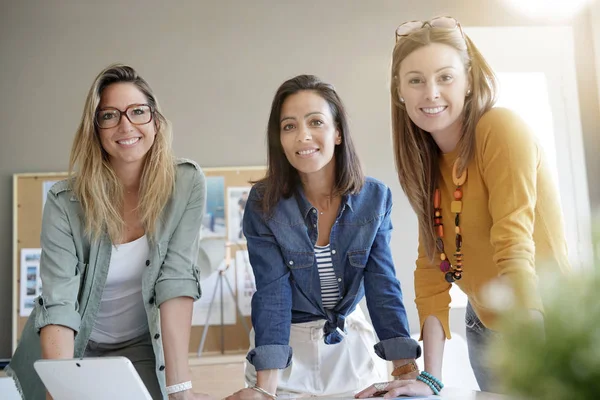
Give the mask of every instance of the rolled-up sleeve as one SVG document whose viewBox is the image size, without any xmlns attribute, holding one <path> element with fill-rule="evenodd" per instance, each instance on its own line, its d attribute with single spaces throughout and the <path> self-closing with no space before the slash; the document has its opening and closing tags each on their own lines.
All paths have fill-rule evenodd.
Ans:
<svg viewBox="0 0 600 400">
<path fill-rule="evenodd" d="M 200 298 L 201 292 L 199 282 L 199 276 L 196 263 L 199 250 L 201 224 L 205 209 L 206 195 L 206 183 L 204 175 L 201 170 L 189 164 L 184 164 L 178 168 L 194 169 L 193 178 L 187 182 L 178 182 L 176 191 L 186 187 L 192 187 L 186 207 L 168 243 L 164 244 L 159 243 L 159 246 L 166 246 L 166 255 L 155 286 L 156 303 L 159 307 L 164 302 L 177 297 L 190 297 L 196 300 Z M 179 195 L 175 191 L 174 196 Z"/>
<path fill-rule="evenodd" d="M 375 346 L 375 351 L 378 356 L 387 360 L 407 359 L 418 358 L 421 354 L 421 349 L 418 343 L 410 337 L 410 332 L 407 315 L 402 296 L 401 286 L 396 274 L 390 248 L 390 241 L 393 228 L 391 220 L 392 198 L 389 187 L 386 192 L 384 214 L 370 251 L 364 274 L 365 286 L 365 295 L 370 315 L 376 332 L 380 340 Z"/>
<path fill-rule="evenodd" d="M 76 333 L 80 330 L 81 318 L 78 311 L 79 305 L 77 300 L 81 278 L 78 268 L 78 261 L 71 226 L 66 212 L 60 201 L 59 196 L 51 191 L 48 194 L 43 213 L 41 239 L 40 275 L 43 289 L 42 295 L 36 299 L 35 327 L 38 332 L 47 325 L 60 325 L 72 329 Z"/>
<path fill-rule="evenodd" d="M 253 294 L 252 303 L 252 322 L 255 333 L 255 348 L 248 353 L 247 360 L 254 366 L 257 371 L 271 369 L 283 369 L 289 367 L 292 356 L 292 349 L 289 345 L 289 339 L 291 324 L 291 316 L 292 298 L 289 269 L 285 265 L 281 251 L 272 233 L 262 217 L 254 187 L 250 194 L 243 220 L 243 228 L 247 243 L 249 258 L 255 277 L 257 291 Z"/>
</svg>

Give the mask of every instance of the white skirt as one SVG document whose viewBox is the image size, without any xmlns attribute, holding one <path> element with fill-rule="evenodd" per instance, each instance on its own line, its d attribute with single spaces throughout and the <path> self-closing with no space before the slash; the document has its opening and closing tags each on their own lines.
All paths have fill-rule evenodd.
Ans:
<svg viewBox="0 0 600 400">
<path fill-rule="evenodd" d="M 373 328 L 366 318 L 359 306 L 347 317 L 345 323 L 347 335 L 340 343 L 329 345 L 324 343 L 323 336 L 324 319 L 305 323 L 292 324 L 289 345 L 294 349 L 290 367 L 279 371 L 278 378 L 277 395 L 286 398 L 321 396 L 351 397 L 359 391 L 374 383 L 388 380 L 387 361 L 380 358 L 375 354 L 373 346 L 378 342 Z M 245 366 L 245 378 L 247 386 L 254 386 L 256 382 L 256 371 L 253 365 L 246 361 Z M 250 351 L 255 347 L 255 334 L 253 328 L 250 333 Z"/>
</svg>

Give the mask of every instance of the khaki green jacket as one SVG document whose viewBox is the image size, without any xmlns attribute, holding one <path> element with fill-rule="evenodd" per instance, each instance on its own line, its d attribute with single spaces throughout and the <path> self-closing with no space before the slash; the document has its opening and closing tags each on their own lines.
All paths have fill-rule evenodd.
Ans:
<svg viewBox="0 0 600 400">
<path fill-rule="evenodd" d="M 69 187 L 69 182 L 65 180 L 57 183 L 49 191 L 43 214 L 41 241 L 42 253 L 40 263 L 42 283 L 42 295 L 35 300 L 35 306 L 26 324 L 7 370 L 8 374 L 13 377 L 21 394 L 28 400 L 45 399 L 45 389 L 33 367 L 33 362 L 41 358 L 40 329 L 48 325 L 61 325 L 75 330 L 74 358 L 82 357 L 86 348 L 101 300 L 110 262 L 112 243 L 106 234 L 97 241 L 91 241 L 84 231 L 83 211 L 80 204 Z M 156 361 L 156 373 L 165 398 L 164 356 L 160 328 L 159 308 L 162 303 L 173 298 L 187 296 L 196 300 L 200 298 L 199 271 L 196 264 L 199 248 L 200 228 L 205 208 L 206 182 L 201 169 L 195 162 L 187 160 L 177 160 L 174 194 L 167 204 L 157 227 L 155 239 L 150 242 L 149 258 L 146 262 L 147 267 L 143 274 L 142 290 Z"/>
</svg>

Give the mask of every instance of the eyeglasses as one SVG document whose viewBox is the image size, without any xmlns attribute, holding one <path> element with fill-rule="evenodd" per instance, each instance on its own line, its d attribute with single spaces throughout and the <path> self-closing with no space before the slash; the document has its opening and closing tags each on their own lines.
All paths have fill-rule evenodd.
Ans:
<svg viewBox="0 0 600 400">
<path fill-rule="evenodd" d="M 408 36 L 414 32 L 428 26 L 431 28 L 439 28 L 452 30 L 453 29 L 459 29 L 462 36 L 464 39 L 464 33 L 460 24 L 455 18 L 451 17 L 437 17 L 428 21 L 412 21 L 406 22 L 402 24 L 397 28 L 395 33 L 397 42 L 402 38 Z"/>
<path fill-rule="evenodd" d="M 136 125 L 143 125 L 149 123 L 152 119 L 154 111 L 150 105 L 146 104 L 131 104 L 126 110 L 122 111 L 115 108 L 109 107 L 97 111 L 95 121 L 97 126 L 101 129 L 107 129 L 115 127 L 120 123 L 122 115 L 125 115 L 131 124 Z"/>
</svg>

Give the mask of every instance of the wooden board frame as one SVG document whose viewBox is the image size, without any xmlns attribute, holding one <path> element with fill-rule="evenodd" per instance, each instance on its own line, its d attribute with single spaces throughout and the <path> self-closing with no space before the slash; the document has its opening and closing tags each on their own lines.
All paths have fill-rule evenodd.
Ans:
<svg viewBox="0 0 600 400">
<path fill-rule="evenodd" d="M 69 173 L 64 172 L 55 172 L 53 173 L 22 173 L 13 175 L 13 296 L 12 319 L 12 353 L 16 350 L 17 343 L 28 317 L 20 317 L 20 285 L 21 271 L 20 254 L 22 248 L 40 248 L 40 241 L 42 214 L 42 190 L 44 181 L 54 181 L 66 179 Z"/>
</svg>

